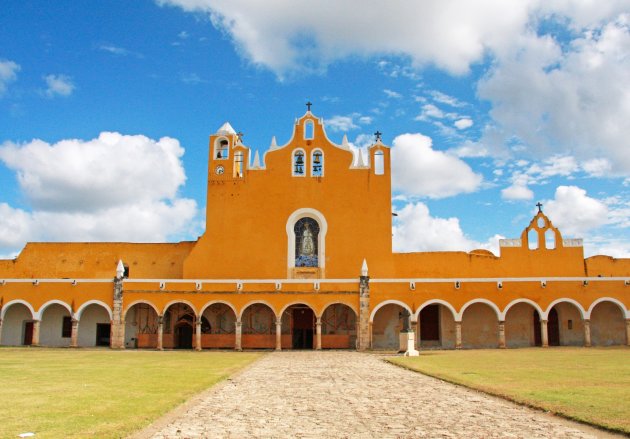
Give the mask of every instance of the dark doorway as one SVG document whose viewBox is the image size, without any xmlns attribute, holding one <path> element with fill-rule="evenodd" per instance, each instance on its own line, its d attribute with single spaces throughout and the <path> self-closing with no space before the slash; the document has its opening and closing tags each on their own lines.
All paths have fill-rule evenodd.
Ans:
<svg viewBox="0 0 630 439">
<path fill-rule="evenodd" d="M 32 345 L 33 333 L 33 322 L 26 322 L 25 325 L 24 336 L 23 345 L 28 346 Z"/>
<path fill-rule="evenodd" d="M 432 304 L 423 308 L 420 313 L 420 333 L 421 341 L 440 341 L 439 308 L 440 305 L 436 304 Z"/>
<path fill-rule="evenodd" d="M 193 345 L 193 330 L 192 326 L 186 323 L 183 323 L 175 328 L 175 340 L 176 344 L 175 347 L 179 349 L 192 349 Z"/>
<path fill-rule="evenodd" d="M 533 316 L 534 338 L 534 342 L 535 346 L 542 346 L 541 326 L 538 311 L 534 310 L 533 312 Z"/>
<path fill-rule="evenodd" d="M 548 320 L 548 340 L 550 346 L 560 346 L 560 333 L 558 314 L 554 306 L 549 313 Z"/>
<path fill-rule="evenodd" d="M 293 324 L 292 329 L 292 349 L 313 349 L 314 315 L 313 311 L 307 307 L 301 307 L 292 309 Z"/>
<path fill-rule="evenodd" d="M 110 346 L 111 324 L 97 324 L 96 331 L 96 346 Z"/>
</svg>

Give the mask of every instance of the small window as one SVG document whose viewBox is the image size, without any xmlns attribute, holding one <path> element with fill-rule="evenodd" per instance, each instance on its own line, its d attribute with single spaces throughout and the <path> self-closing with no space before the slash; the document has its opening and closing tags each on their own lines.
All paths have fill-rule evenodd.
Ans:
<svg viewBox="0 0 630 439">
<path fill-rule="evenodd" d="M 543 229 L 546 225 L 545 219 L 543 217 L 539 217 L 537 221 L 537 224 L 539 228 Z"/>
<path fill-rule="evenodd" d="M 240 151 L 235 153 L 234 158 L 234 172 L 233 174 L 234 178 L 242 178 L 243 176 L 243 152 Z"/>
<path fill-rule="evenodd" d="M 72 318 L 69 316 L 65 316 L 63 317 L 62 328 L 62 338 L 71 338 L 72 332 Z"/>
<path fill-rule="evenodd" d="M 568 330 L 572 330 L 573 328 L 573 322 L 570 318 L 567 323 Z"/>
<path fill-rule="evenodd" d="M 379 150 L 375 152 L 374 157 L 374 164 L 375 174 L 378 175 L 383 175 L 384 173 L 384 153 Z"/>
<path fill-rule="evenodd" d="M 545 243 L 546 249 L 555 249 L 556 247 L 555 232 L 551 229 L 547 229 L 545 233 Z"/>
<path fill-rule="evenodd" d="M 313 139 L 314 137 L 314 126 L 313 121 L 309 120 L 305 122 L 304 127 L 304 138 L 308 140 Z"/>
<path fill-rule="evenodd" d="M 322 150 L 317 149 L 312 152 L 312 161 L 311 176 L 318 177 L 322 177 L 324 169 L 324 156 Z"/>
<path fill-rule="evenodd" d="M 293 158 L 293 169 L 292 171 L 294 176 L 304 176 L 306 167 L 305 155 L 303 151 L 299 150 L 294 153 Z"/>
<path fill-rule="evenodd" d="M 229 143 L 227 139 L 219 139 L 216 144 L 215 149 L 215 159 L 228 159 L 229 157 Z"/>
<path fill-rule="evenodd" d="M 528 233 L 528 245 L 530 250 L 534 250 L 539 248 L 538 235 L 538 233 L 536 229 L 530 229 Z"/>
<path fill-rule="evenodd" d="M 124 264 L 124 271 L 123 276 L 124 278 L 128 278 L 130 273 L 130 270 L 128 265 L 126 264 Z"/>
</svg>

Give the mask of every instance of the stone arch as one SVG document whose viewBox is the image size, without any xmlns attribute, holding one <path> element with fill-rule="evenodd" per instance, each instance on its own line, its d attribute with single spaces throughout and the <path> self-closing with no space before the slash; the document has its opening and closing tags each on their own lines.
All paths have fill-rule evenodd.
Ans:
<svg viewBox="0 0 630 439">
<path fill-rule="evenodd" d="M 295 211 L 288 217 L 286 225 L 287 241 L 287 267 L 291 269 L 295 268 L 295 238 L 294 227 L 297 221 L 303 218 L 310 217 L 317 221 L 319 228 L 319 232 L 317 242 L 319 268 L 324 269 L 326 260 L 326 237 L 328 226 L 325 216 L 318 210 L 311 208 L 300 208 Z"/>
<path fill-rule="evenodd" d="M 44 311 L 50 306 L 54 304 L 57 304 L 63 307 L 69 312 L 70 316 L 73 316 L 74 314 L 70 305 L 69 305 L 65 302 L 64 302 L 60 300 L 54 299 L 48 301 L 41 305 L 36 315 L 35 319 L 40 320 L 41 320 Z"/>
<path fill-rule="evenodd" d="M 523 298 L 512 300 L 504 309 L 501 318 L 505 323 L 505 335 L 506 347 L 520 347 L 541 346 L 542 342 L 540 321 L 543 311 L 537 303 L 529 299 Z"/>
<path fill-rule="evenodd" d="M 544 313 L 544 318 L 547 319 L 550 311 L 556 305 L 563 302 L 570 303 L 574 305 L 578 310 L 582 319 L 585 319 L 586 312 L 583 308 L 581 304 L 575 300 L 570 298 L 560 298 L 551 302 L 548 306 Z"/>
<path fill-rule="evenodd" d="M 40 320 L 40 335 L 39 344 L 43 346 L 56 347 L 65 347 L 70 346 L 72 333 L 72 321 L 73 313 L 70 305 L 60 300 L 50 300 L 41 306 L 38 312 L 38 320 Z"/>
<path fill-rule="evenodd" d="M 170 306 L 180 303 L 189 306 L 193 311 L 193 312 L 197 318 L 198 314 L 198 313 L 195 307 L 190 301 L 186 300 L 172 300 L 167 303 L 163 308 L 162 315 L 164 315 Z"/>
<path fill-rule="evenodd" d="M 200 316 L 201 322 L 201 344 L 202 348 L 235 348 L 236 344 L 236 323 L 238 314 L 235 307 L 231 303 L 221 300 L 215 300 L 205 304 L 201 310 Z"/>
<path fill-rule="evenodd" d="M 461 321 L 464 313 L 467 308 L 474 304 L 478 303 L 482 303 L 489 306 L 493 310 L 494 310 L 496 314 L 497 320 L 501 320 L 502 316 L 501 312 L 498 307 L 495 303 L 487 299 L 481 298 L 476 298 L 478 299 L 473 299 L 465 303 L 460 310 L 457 320 Z"/>
<path fill-rule="evenodd" d="M 601 346 L 622 345 L 627 344 L 626 325 L 626 315 L 627 311 L 622 303 L 616 299 L 608 298 L 601 298 L 593 302 L 587 311 L 587 315 L 590 321 L 590 328 L 591 344 L 594 346 Z"/>
<path fill-rule="evenodd" d="M 0 309 L 0 319 L 4 319 L 7 311 L 11 306 L 17 304 L 21 304 L 28 308 L 31 314 L 31 319 L 36 319 L 37 314 L 34 310 L 33 306 L 28 302 L 20 299 L 16 299 L 8 302 Z"/>
<path fill-rule="evenodd" d="M 276 328 L 277 316 L 272 305 L 263 301 L 258 300 L 248 303 L 242 310 L 239 319 L 241 323 L 241 340 L 242 348 L 255 348 L 271 349 L 276 346 Z"/>
<path fill-rule="evenodd" d="M 358 312 L 353 304 L 349 303 L 339 300 L 331 302 L 330 302 L 324 305 L 320 314 L 316 314 L 316 317 L 320 317 L 321 318 L 326 311 L 328 307 L 335 305 L 345 305 L 349 307 L 355 314 L 358 319 Z"/>
<path fill-rule="evenodd" d="M 455 348 L 456 332 L 455 324 L 457 313 L 455 309 L 449 302 L 439 299 L 432 299 L 424 302 L 417 309 L 413 317 L 417 323 L 416 326 L 416 343 L 419 348 Z"/>
<path fill-rule="evenodd" d="M 312 310 L 314 315 L 317 316 L 317 314 L 314 307 L 311 305 L 303 301 L 294 301 L 284 305 L 280 312 L 275 315 L 282 317 L 285 311 L 289 309 L 291 307 L 297 305 L 302 305 L 306 306 Z"/>
<path fill-rule="evenodd" d="M 240 313 L 236 313 L 239 320 L 241 320 L 244 313 L 247 308 L 253 305 L 258 304 L 262 304 L 268 306 L 273 312 L 277 319 L 277 315 L 273 306 L 268 302 L 264 300 L 254 300 L 247 303 L 241 308 Z"/>
<path fill-rule="evenodd" d="M 544 316 L 545 312 L 542 309 L 539 304 L 530 299 L 524 298 L 520 298 L 512 301 L 505 307 L 502 313 L 500 313 L 499 320 L 505 320 L 508 312 L 510 308 L 520 303 L 526 303 L 530 305 L 538 312 L 540 317 Z"/>
<path fill-rule="evenodd" d="M 446 308 L 451 312 L 454 319 L 457 319 L 458 314 L 453 306 L 449 302 L 439 299 L 430 299 L 421 304 L 413 315 L 417 321 L 422 310 L 425 307 L 433 304 L 437 304 L 442 305 Z"/>
<path fill-rule="evenodd" d="M 499 342 L 499 320 L 501 313 L 495 303 L 485 299 L 473 299 L 465 304 L 460 311 L 460 315 L 462 338 L 462 346 L 465 348 L 494 348 L 498 346 Z"/>
<path fill-rule="evenodd" d="M 603 302 L 609 302 L 614 304 L 619 307 L 625 319 L 630 319 L 630 310 L 626 309 L 625 305 L 617 299 L 609 297 L 601 297 L 593 302 L 585 313 L 585 318 L 590 318 L 592 312 L 595 307 L 599 304 Z"/>
<path fill-rule="evenodd" d="M 585 341 L 584 322 L 586 312 L 580 303 L 573 299 L 567 298 L 560 298 L 550 303 L 545 312 L 545 319 L 548 320 L 547 326 L 549 346 L 583 346 Z M 553 310 L 556 316 L 551 315 Z"/>
<path fill-rule="evenodd" d="M 0 344 L 6 345 L 17 346 L 32 343 L 32 336 L 33 320 L 35 319 L 36 313 L 30 303 L 19 299 L 7 302 L 0 310 L 0 316 L 2 319 L 2 330 L 0 333 Z M 27 326 L 30 329 L 31 339 L 26 341 Z"/>
<path fill-rule="evenodd" d="M 321 325 L 321 349 L 348 349 L 356 347 L 358 314 L 354 308 L 349 304 L 342 301 L 337 301 L 327 304 L 324 308 L 321 315 L 319 317 Z"/>
<path fill-rule="evenodd" d="M 369 322 L 372 324 L 377 311 L 381 308 L 389 304 L 395 304 L 400 306 L 407 310 L 410 313 L 411 317 L 415 315 L 410 307 L 405 303 L 401 301 L 393 299 L 389 299 L 379 303 L 371 312 Z"/>
<path fill-rule="evenodd" d="M 164 348 L 188 349 L 192 349 L 194 345 L 194 341 L 195 325 L 199 315 L 194 305 L 189 300 L 171 300 L 163 307 L 162 324 L 163 332 L 162 339 Z"/>
<path fill-rule="evenodd" d="M 101 301 L 97 300 L 91 300 L 81 305 L 75 314 L 76 319 L 79 320 L 78 333 L 78 346 L 84 347 L 103 346 L 110 346 L 111 332 L 112 312 L 108 305 Z"/>
<path fill-rule="evenodd" d="M 235 316 L 239 316 L 239 313 L 238 313 L 236 308 L 230 302 L 222 300 L 214 300 L 208 302 L 203 305 L 200 311 L 200 316 L 210 307 L 213 305 L 218 304 L 222 304 L 228 306 L 234 312 Z"/>
<path fill-rule="evenodd" d="M 113 314 L 111 309 L 108 304 L 105 303 L 99 300 L 91 300 L 82 304 L 78 309 L 76 313 L 76 316 L 77 320 L 80 320 L 83 312 L 88 306 L 93 305 L 99 305 L 104 308 L 107 312 L 109 316 L 110 320 L 113 320 Z"/>
<path fill-rule="evenodd" d="M 316 313 L 312 306 L 305 302 L 301 301 L 297 301 L 284 306 L 282 310 L 278 315 L 281 322 L 281 338 L 283 342 L 282 348 L 305 349 L 314 349 L 316 341 Z"/>
<path fill-rule="evenodd" d="M 136 300 L 127 306 L 123 315 L 123 320 L 125 327 L 125 346 L 132 348 L 158 348 L 158 322 L 159 310 L 152 302 L 145 300 Z M 131 316 L 129 312 L 135 310 Z"/>
<path fill-rule="evenodd" d="M 123 320 L 125 320 L 127 316 L 128 311 L 134 306 L 138 304 L 143 304 L 147 305 L 153 309 L 156 313 L 158 315 L 160 314 L 158 308 L 151 302 L 147 300 L 143 300 L 141 299 L 130 303 L 125 309 L 123 315 Z"/>
</svg>

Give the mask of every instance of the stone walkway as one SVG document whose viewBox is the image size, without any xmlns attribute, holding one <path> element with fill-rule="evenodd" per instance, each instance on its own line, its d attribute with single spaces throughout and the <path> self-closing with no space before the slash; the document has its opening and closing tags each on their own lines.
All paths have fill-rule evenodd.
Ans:
<svg viewBox="0 0 630 439">
<path fill-rule="evenodd" d="M 574 438 L 610 437 L 606 433 L 558 418 L 388 364 L 375 355 L 352 352 L 303 352 L 270 353 L 240 374 L 209 391 L 141 433 L 138 437 L 167 438 L 251 438 L 405 438 L 409 437 L 456 438 Z"/>
</svg>

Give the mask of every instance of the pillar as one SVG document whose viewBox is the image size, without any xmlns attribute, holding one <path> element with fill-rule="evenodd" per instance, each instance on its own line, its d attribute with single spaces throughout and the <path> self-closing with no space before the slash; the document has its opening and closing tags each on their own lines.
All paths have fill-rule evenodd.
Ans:
<svg viewBox="0 0 630 439">
<path fill-rule="evenodd" d="M 420 332 L 420 326 L 419 321 L 412 321 L 410 322 L 413 333 L 414 332 L 416 340 L 416 346 L 418 349 L 421 347 Z"/>
<path fill-rule="evenodd" d="M 235 333 L 235 350 L 240 351 L 242 351 L 242 322 L 239 317 L 236 322 Z"/>
<path fill-rule="evenodd" d="M 369 276 L 361 274 L 360 279 L 359 304 L 359 322 L 358 343 L 358 350 L 362 351 L 367 349 L 370 347 L 371 331 L 369 319 L 370 307 L 370 301 Z"/>
<path fill-rule="evenodd" d="M 583 320 L 584 328 L 584 347 L 591 347 L 591 342 L 590 323 L 590 319 L 585 319 Z"/>
<path fill-rule="evenodd" d="M 461 349 L 462 347 L 462 338 L 461 321 L 456 321 L 455 324 L 455 328 L 456 332 L 455 337 L 456 335 L 455 344 L 455 348 L 457 349 Z"/>
<path fill-rule="evenodd" d="M 541 326 L 541 337 L 542 347 L 549 347 L 548 340 L 548 327 L 547 325 L 548 321 L 546 320 L 542 320 L 541 318 L 540 322 Z"/>
<path fill-rule="evenodd" d="M 195 349 L 196 351 L 200 351 L 202 350 L 201 339 L 201 323 L 202 323 L 200 319 L 199 318 L 196 322 L 195 335 Z"/>
<path fill-rule="evenodd" d="M 369 327 L 369 349 L 372 349 L 373 347 L 373 322 L 369 322 L 368 329 Z"/>
<path fill-rule="evenodd" d="M 276 345 L 275 349 L 279 352 L 282 348 L 282 328 L 281 319 L 277 319 L 276 322 Z"/>
<path fill-rule="evenodd" d="M 123 278 L 116 277 L 114 280 L 114 288 L 113 303 L 110 338 L 110 347 L 113 349 L 125 349 L 125 326 L 123 316 Z"/>
<path fill-rule="evenodd" d="M 79 320 L 72 318 L 71 335 L 71 340 L 70 347 L 74 348 L 78 347 L 78 334 Z"/>
<path fill-rule="evenodd" d="M 321 317 L 318 317 L 316 321 L 316 340 L 315 349 L 317 350 L 321 350 L 322 348 L 322 326 Z"/>
<path fill-rule="evenodd" d="M 626 343 L 629 347 L 630 345 L 630 319 L 627 319 L 625 320 L 626 324 Z M 0 330 L 1 328 L 1 323 L 0 325 Z"/>
<path fill-rule="evenodd" d="M 163 316 L 159 314 L 158 318 L 158 322 L 157 343 L 157 349 L 159 350 L 163 350 Z"/>
<path fill-rule="evenodd" d="M 40 334 L 40 320 L 34 320 L 33 323 L 32 346 L 39 346 Z"/>
<path fill-rule="evenodd" d="M 499 347 L 500 348 L 506 348 L 505 324 L 505 322 L 503 321 L 499 321 L 498 326 Z"/>
<path fill-rule="evenodd" d="M 0 344 L 1 346 L 2 334 L 2 323 L 3 321 L 0 317 Z M 0 309 L 1 311 L 1 307 Z"/>
</svg>

